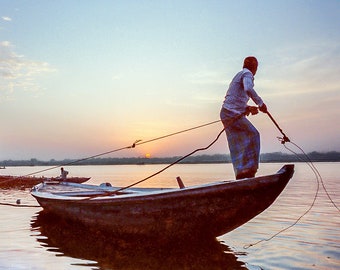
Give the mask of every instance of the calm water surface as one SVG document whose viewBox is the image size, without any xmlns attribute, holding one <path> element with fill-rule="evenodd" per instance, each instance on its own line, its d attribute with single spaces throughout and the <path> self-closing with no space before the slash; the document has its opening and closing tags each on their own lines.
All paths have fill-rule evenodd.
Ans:
<svg viewBox="0 0 340 270">
<path fill-rule="evenodd" d="M 194 242 L 184 240 L 179 243 L 170 243 L 166 245 L 148 242 L 143 239 L 118 239 L 111 235 L 104 235 L 99 231 L 89 229 L 44 215 L 39 207 L 16 207 L 2 204 L 15 204 L 17 199 L 21 199 L 21 205 L 37 206 L 35 199 L 30 195 L 29 190 L 0 190 L 0 234 L 0 269 L 152 269 L 340 269 L 340 213 L 331 203 L 320 184 L 316 201 L 313 209 L 294 226 L 268 241 L 265 241 L 281 230 L 291 225 L 311 206 L 317 190 L 318 183 L 314 174 L 306 164 L 296 164 L 296 173 L 284 191 L 271 207 L 257 217 L 241 227 L 213 241 L 198 239 Z M 208 165 L 176 165 L 160 175 L 141 184 L 140 186 L 177 187 L 176 177 L 180 175 L 186 186 L 233 178 L 231 164 L 210 164 Z M 109 181 L 114 185 L 124 186 L 137 181 L 163 168 L 163 165 L 121 165 L 119 166 L 76 166 L 65 168 L 74 176 L 91 176 L 89 183 L 96 184 Z M 335 204 L 340 208 L 340 163 L 316 163 L 325 185 Z M 22 175 L 44 169 L 44 167 L 13 167 L 0 171 L 1 174 Z M 261 164 L 259 175 L 270 174 L 278 170 L 282 164 Z M 55 176 L 59 174 L 58 170 L 45 172 L 44 176 Z M 262 240 L 264 241 L 250 247 L 246 247 Z"/>
</svg>

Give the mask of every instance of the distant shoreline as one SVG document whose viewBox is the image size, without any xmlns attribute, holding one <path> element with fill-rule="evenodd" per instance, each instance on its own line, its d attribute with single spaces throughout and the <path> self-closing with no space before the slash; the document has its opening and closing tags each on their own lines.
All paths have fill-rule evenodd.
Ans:
<svg viewBox="0 0 340 270">
<path fill-rule="evenodd" d="M 48 161 L 42 161 L 35 158 L 28 160 L 6 160 L 0 161 L 0 167 L 4 168 L 18 166 L 56 166 L 89 165 L 133 165 L 156 164 L 170 164 L 182 157 L 176 156 L 178 157 L 149 158 L 141 157 L 119 158 L 104 158 L 80 159 L 82 160 L 72 159 L 56 160 L 52 159 Z M 340 162 L 340 152 L 333 151 L 324 153 L 318 152 L 313 152 L 307 153 L 308 158 L 301 154 L 297 155 L 289 154 L 278 152 L 261 154 L 260 161 L 262 163 L 302 162 L 308 161 L 317 162 Z M 182 164 L 208 164 L 231 163 L 230 155 L 216 154 L 211 155 L 200 155 L 188 157 L 179 163 Z"/>
</svg>

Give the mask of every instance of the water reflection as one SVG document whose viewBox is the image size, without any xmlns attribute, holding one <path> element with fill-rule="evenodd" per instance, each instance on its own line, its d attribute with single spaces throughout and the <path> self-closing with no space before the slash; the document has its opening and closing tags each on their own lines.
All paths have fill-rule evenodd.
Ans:
<svg viewBox="0 0 340 270">
<path fill-rule="evenodd" d="M 35 236 L 42 246 L 46 247 L 48 251 L 56 253 L 60 256 L 64 256 L 76 258 L 84 260 L 83 266 L 87 266 L 91 268 L 95 267 L 99 269 L 246 269 L 245 264 L 239 261 L 230 248 L 214 239 L 195 241 L 185 239 L 171 243 L 161 243 L 144 239 L 136 238 L 118 238 L 107 233 L 88 228 L 78 224 L 72 224 L 68 222 L 47 214 L 42 211 L 32 218 L 31 226 L 33 231 L 36 231 Z"/>
</svg>

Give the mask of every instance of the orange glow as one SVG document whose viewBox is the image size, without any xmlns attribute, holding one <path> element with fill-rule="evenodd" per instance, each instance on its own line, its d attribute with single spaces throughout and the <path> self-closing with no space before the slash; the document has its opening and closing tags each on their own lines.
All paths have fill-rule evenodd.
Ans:
<svg viewBox="0 0 340 270">
<path fill-rule="evenodd" d="M 147 159 L 151 158 L 151 154 L 150 153 L 146 153 L 145 156 L 145 158 L 149 158 Z"/>
</svg>

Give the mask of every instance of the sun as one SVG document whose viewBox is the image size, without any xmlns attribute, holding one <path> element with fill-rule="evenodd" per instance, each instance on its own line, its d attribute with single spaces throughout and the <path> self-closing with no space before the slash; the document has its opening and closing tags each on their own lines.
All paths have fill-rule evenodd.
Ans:
<svg viewBox="0 0 340 270">
<path fill-rule="evenodd" d="M 145 158 L 149 159 L 150 157 L 151 159 L 151 154 L 150 153 L 146 153 L 145 156 Z"/>
</svg>

